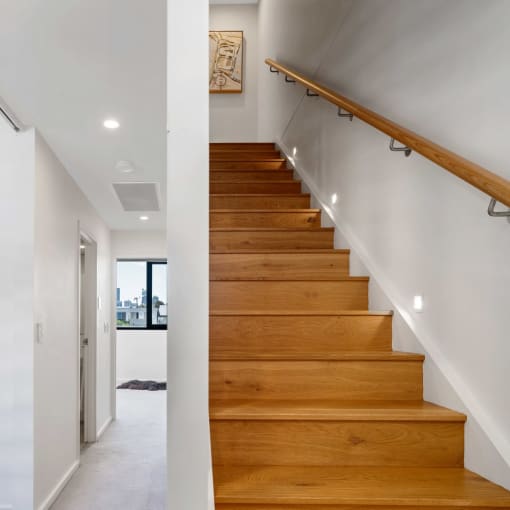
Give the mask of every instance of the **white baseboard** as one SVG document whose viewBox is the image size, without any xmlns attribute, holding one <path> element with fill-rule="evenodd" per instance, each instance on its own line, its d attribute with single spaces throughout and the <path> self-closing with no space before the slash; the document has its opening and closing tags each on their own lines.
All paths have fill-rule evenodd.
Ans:
<svg viewBox="0 0 510 510">
<path fill-rule="evenodd" d="M 113 419 L 110 415 L 105 422 L 100 428 L 97 433 L 97 439 L 95 440 L 99 440 L 100 438 L 106 430 L 113 420 Z"/>
<path fill-rule="evenodd" d="M 48 510 L 58 497 L 80 465 L 79 460 L 75 460 L 73 463 L 50 493 L 48 496 L 38 508 L 38 510 Z M 5 507 L 8 508 L 13 508 L 11 507 Z"/>
</svg>

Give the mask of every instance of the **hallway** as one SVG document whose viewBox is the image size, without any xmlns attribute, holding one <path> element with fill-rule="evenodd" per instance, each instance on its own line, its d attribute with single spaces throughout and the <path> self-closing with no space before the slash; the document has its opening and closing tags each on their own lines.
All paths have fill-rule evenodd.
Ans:
<svg viewBox="0 0 510 510">
<path fill-rule="evenodd" d="M 113 422 L 99 442 L 82 451 L 81 466 L 52 507 L 52 510 L 164 510 L 166 501 L 166 484 L 165 437 L 166 391 L 155 392 L 127 390 L 117 390 L 117 421 Z"/>
</svg>

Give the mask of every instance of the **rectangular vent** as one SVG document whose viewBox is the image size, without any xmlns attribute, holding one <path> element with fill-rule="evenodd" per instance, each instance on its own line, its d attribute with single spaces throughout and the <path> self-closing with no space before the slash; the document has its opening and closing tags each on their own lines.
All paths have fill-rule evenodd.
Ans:
<svg viewBox="0 0 510 510">
<path fill-rule="evenodd" d="M 158 183 L 136 182 L 122 182 L 120 183 L 113 183 L 114 190 L 122 206 L 125 211 L 135 211 L 139 212 L 160 211 L 160 203 L 158 193 Z"/>
</svg>

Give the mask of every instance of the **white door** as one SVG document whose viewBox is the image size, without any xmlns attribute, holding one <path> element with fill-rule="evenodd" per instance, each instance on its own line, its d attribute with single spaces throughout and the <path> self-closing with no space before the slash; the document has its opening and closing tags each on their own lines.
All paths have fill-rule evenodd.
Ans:
<svg viewBox="0 0 510 510">
<path fill-rule="evenodd" d="M 98 302 L 97 293 L 97 245 L 94 240 L 82 232 L 80 236 L 79 291 L 79 313 L 80 317 L 79 340 L 79 426 L 80 445 L 96 441 L 97 436 L 96 415 L 96 353 L 97 313 Z"/>
</svg>

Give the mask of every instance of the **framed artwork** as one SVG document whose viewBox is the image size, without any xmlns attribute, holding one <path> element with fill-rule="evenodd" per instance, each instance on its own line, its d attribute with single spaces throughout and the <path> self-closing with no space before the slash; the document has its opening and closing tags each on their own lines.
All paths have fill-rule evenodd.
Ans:
<svg viewBox="0 0 510 510">
<path fill-rule="evenodd" d="M 242 93 L 243 89 L 243 31 L 209 31 L 209 85 L 210 93 Z"/>
</svg>

